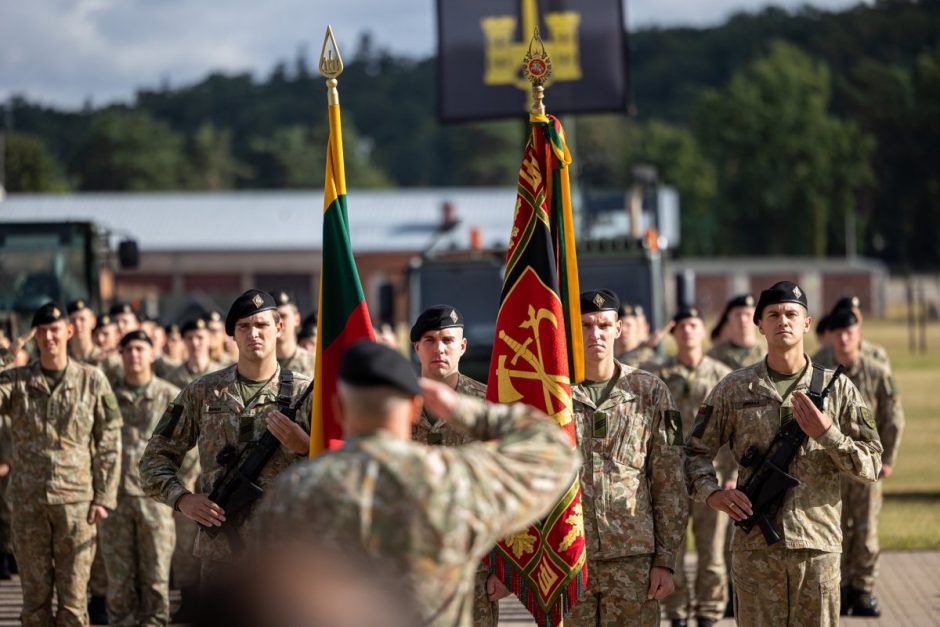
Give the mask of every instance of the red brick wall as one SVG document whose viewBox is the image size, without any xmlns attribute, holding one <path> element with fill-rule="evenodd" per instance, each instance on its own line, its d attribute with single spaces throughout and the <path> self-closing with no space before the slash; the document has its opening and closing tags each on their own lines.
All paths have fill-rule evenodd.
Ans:
<svg viewBox="0 0 940 627">
<path fill-rule="evenodd" d="M 865 312 L 870 312 L 872 308 L 872 292 L 871 275 L 859 273 L 845 274 L 824 274 L 822 284 L 823 292 L 822 296 L 825 311 L 830 310 L 837 300 L 845 296 L 858 296 L 861 301 L 861 309 Z"/>
<path fill-rule="evenodd" d="M 717 317 L 722 311 L 726 302 L 731 296 L 730 292 L 731 282 L 730 277 L 726 275 L 708 275 L 696 274 L 695 289 L 696 294 L 695 303 L 706 318 Z"/>
<path fill-rule="evenodd" d="M 781 281 L 787 281 L 799 283 L 799 275 L 796 273 L 768 273 L 766 274 L 752 274 L 750 277 L 750 292 L 757 298 L 760 292 Z"/>
</svg>

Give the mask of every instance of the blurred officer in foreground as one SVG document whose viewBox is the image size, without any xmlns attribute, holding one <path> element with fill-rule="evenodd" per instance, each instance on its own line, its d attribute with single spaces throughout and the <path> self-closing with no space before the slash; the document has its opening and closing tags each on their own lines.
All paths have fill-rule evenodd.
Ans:
<svg viewBox="0 0 940 627">
<path fill-rule="evenodd" d="M 693 586 L 688 586 L 684 566 L 686 542 L 680 542 L 674 579 L 676 591 L 664 600 L 667 617 L 674 627 L 686 627 L 689 616 L 695 616 L 698 627 L 710 627 L 723 617 L 725 611 L 727 588 L 724 548 L 728 519 L 703 503 L 691 501 L 689 507 L 697 560 L 697 567 Z M 667 358 L 662 364 L 649 366 L 648 370 L 665 382 L 681 415 L 683 442 L 692 429 L 697 409 L 714 386 L 731 371 L 728 366 L 704 354 L 705 325 L 698 311 L 695 307 L 680 309 L 673 318 L 674 325 L 672 332 L 678 351 L 675 356 Z M 718 455 L 719 475 L 724 486 L 734 486 L 734 461 L 727 447 L 723 447 Z M 690 594 L 690 587 L 694 588 L 694 595 Z"/>
<path fill-rule="evenodd" d="M 236 365 L 203 376 L 187 386 L 169 406 L 155 429 L 140 462 L 141 483 L 146 493 L 206 527 L 222 527 L 227 520 L 225 510 L 207 496 L 227 469 L 217 457 L 225 449 L 238 456 L 236 464 L 241 463 L 240 454 L 269 430 L 281 444 L 263 467 L 255 483 L 263 489 L 281 472 L 308 453 L 310 402 L 297 409 L 295 423 L 281 411 L 285 404 L 294 402 L 308 386 L 310 380 L 303 375 L 279 368 L 275 352 L 277 337 L 282 331 L 273 296 L 260 290 L 248 290 L 234 301 L 225 320 L 225 331 L 236 339 L 239 349 L 239 360 Z M 214 571 L 230 567 L 241 548 L 248 540 L 248 525 L 255 508 L 251 507 L 214 537 L 202 531 L 197 535 L 195 553 L 201 560 L 201 579 L 205 586 Z M 189 490 L 178 475 L 187 453 L 194 447 L 198 447 L 202 469 L 198 494 Z"/>
<path fill-rule="evenodd" d="M 122 466 L 117 508 L 101 525 L 100 545 L 107 574 L 107 612 L 110 626 L 158 626 L 167 624 L 169 617 L 169 571 L 175 536 L 172 509 L 145 496 L 140 485 L 138 463 L 149 438 L 162 414 L 180 391 L 177 387 L 155 376 L 152 371 L 154 352 L 150 337 L 141 329 L 124 335 L 119 345 L 123 363 L 124 378 L 114 388 L 123 419 L 122 438 Z"/>
<path fill-rule="evenodd" d="M 581 293 L 581 315 L 586 381 L 571 388 L 577 441 L 585 463 L 580 476 L 589 578 L 586 592 L 564 620 L 569 627 L 614 627 L 628 625 L 659 626 L 661 600 L 671 593 L 680 543 L 684 541 L 687 522 L 687 495 L 682 480 L 681 419 L 664 382 L 652 374 L 620 363 L 614 359 L 614 344 L 620 332 L 619 298 L 610 290 L 594 290 Z"/>
<path fill-rule="evenodd" d="M 283 329 L 277 343 L 277 359 L 281 367 L 303 374 L 312 379 L 315 371 L 315 354 L 308 351 L 298 344 L 297 334 L 301 324 L 300 312 L 290 295 L 286 292 L 280 291 L 274 295 L 278 305 L 277 309 L 283 325 Z"/>
<path fill-rule="evenodd" d="M 469 627 L 472 623 L 474 580 L 480 560 L 502 538 L 531 524 L 547 512 L 571 483 L 578 466 L 577 455 L 564 431 L 544 414 L 522 404 L 491 405 L 481 400 L 459 395 L 447 385 L 423 378 L 420 388 L 411 364 L 393 348 L 364 340 L 349 348 L 340 366 L 337 410 L 344 426 L 345 444 L 339 451 L 325 453 L 283 475 L 264 500 L 258 522 L 264 539 L 308 538 L 341 552 L 361 550 L 397 572 L 417 605 L 421 625 L 440 627 Z M 460 447 L 429 447 L 411 441 L 411 429 L 423 407 L 477 441 Z"/>
<path fill-rule="evenodd" d="M 459 373 L 459 362 L 467 347 L 467 341 L 464 335 L 464 320 L 460 312 L 450 305 L 436 305 L 425 310 L 418 317 L 410 332 L 410 340 L 420 363 L 422 377 L 441 382 L 456 390 L 458 394 L 485 399 L 487 386 Z M 465 433 L 450 426 L 447 421 L 437 418 L 424 407 L 416 424 L 412 424 L 412 439 L 423 444 L 453 446 L 461 445 L 472 441 Z M 490 571 L 482 562 L 477 570 L 474 593 L 473 623 L 475 627 L 495 627 L 498 623 L 498 602 L 489 598 L 489 592 L 502 593 L 505 589 L 497 578 L 493 577 L 492 590 L 486 589 Z"/>
<path fill-rule="evenodd" d="M 14 469 L 9 494 L 13 509 L 12 528 L 23 596 L 22 623 L 27 626 L 84 626 L 88 622 L 86 598 L 89 575 L 95 552 L 96 527 L 116 506 L 121 450 L 120 433 L 122 422 L 116 399 L 104 375 L 96 368 L 68 358 L 68 342 L 74 331 L 63 310 L 51 302 L 35 311 L 32 321 L 40 358 L 35 364 L 0 372 L 0 414 L 10 416 Z M 54 591 L 58 606 L 53 616 L 52 601 Z"/>
<path fill-rule="evenodd" d="M 837 379 L 825 401 L 825 412 L 818 409 L 806 392 L 820 394 L 834 374 L 812 363 L 803 351 L 803 337 L 812 328 L 805 293 L 798 285 L 781 281 L 761 293 L 752 319 L 768 342 L 768 355 L 764 360 L 726 376 L 707 397 L 686 444 L 686 478 L 693 498 L 729 515 L 735 522 L 749 519 L 754 512 L 750 498 L 740 489 L 722 489 L 712 463 L 720 447 L 728 442 L 739 463 L 739 486 L 747 488 L 752 473 L 766 470 L 762 457 L 782 426 L 795 422 L 807 437 L 785 470 L 800 482 L 784 492 L 779 509 L 766 511 L 770 524 L 781 539 L 771 545 L 755 525 L 748 534 L 738 527 L 734 531 L 732 551 L 736 621 L 741 626 L 792 625 L 837 625 L 839 620 L 839 554 L 841 550 L 841 472 L 863 482 L 875 482 L 881 467 L 881 448 L 875 426 L 858 390 L 844 376 Z"/>
<path fill-rule="evenodd" d="M 720 318 L 723 322 L 721 333 L 722 339 L 709 350 L 706 355 L 723 363 L 733 370 L 739 369 L 756 363 L 763 358 L 765 351 L 759 342 L 753 321 L 755 305 L 754 297 L 749 294 L 744 294 L 732 298 L 727 304 Z"/>
<path fill-rule="evenodd" d="M 842 615 L 880 617 L 880 609 L 874 593 L 879 552 L 878 523 L 882 502 L 882 484 L 880 480 L 872 484 L 862 484 L 843 478 L 842 491 L 842 518 L 843 542 L 842 571 Z M 845 374 L 856 385 L 867 405 L 864 411 L 872 414 L 883 449 L 880 478 L 890 476 L 893 470 L 904 424 L 904 417 L 899 397 L 889 371 L 872 357 L 862 354 L 860 322 L 850 308 L 833 311 L 829 318 L 829 329 L 835 361 L 846 368 Z"/>
</svg>

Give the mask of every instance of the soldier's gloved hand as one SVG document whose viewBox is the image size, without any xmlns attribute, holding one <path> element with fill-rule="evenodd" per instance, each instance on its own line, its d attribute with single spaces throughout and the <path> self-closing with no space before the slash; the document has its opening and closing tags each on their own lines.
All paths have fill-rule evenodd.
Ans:
<svg viewBox="0 0 940 627">
<path fill-rule="evenodd" d="M 198 494 L 187 494 L 180 498 L 177 504 L 177 508 L 187 517 L 205 526 L 222 526 L 226 519 L 223 509 L 204 495 Z"/>
<path fill-rule="evenodd" d="M 105 507 L 92 503 L 89 508 L 87 516 L 87 520 L 88 524 L 93 525 L 97 524 L 100 521 L 109 517 L 108 511 Z"/>
<path fill-rule="evenodd" d="M 300 455 L 305 454 L 309 451 L 310 436 L 303 429 L 300 425 L 290 419 L 280 411 L 274 410 L 265 418 L 267 429 L 286 447 L 296 454 Z"/>
<path fill-rule="evenodd" d="M 753 511 L 748 497 L 742 492 L 736 489 L 730 489 L 728 490 L 718 490 L 712 493 L 706 500 L 706 504 L 713 509 L 727 513 L 734 521 L 740 521 L 745 519 L 752 515 Z"/>
<path fill-rule="evenodd" d="M 419 381 L 422 391 L 424 406 L 431 414 L 445 420 L 449 418 L 457 402 L 457 395 L 456 391 L 446 384 L 422 377 Z"/>
<path fill-rule="evenodd" d="M 673 592 L 674 588 L 672 573 L 669 569 L 659 566 L 655 566 L 651 569 L 649 577 L 650 581 L 647 599 L 652 599 L 661 600 Z"/>
<path fill-rule="evenodd" d="M 827 432 L 832 423 L 827 414 L 819 410 L 809 397 L 801 391 L 794 391 L 792 395 L 793 399 L 793 413 L 801 429 L 808 436 L 815 439 L 819 438 Z"/>
<path fill-rule="evenodd" d="M 486 590 L 488 598 L 491 602 L 495 602 L 510 595 L 512 593 L 495 574 L 491 574 L 488 578 L 486 584 Z"/>
</svg>

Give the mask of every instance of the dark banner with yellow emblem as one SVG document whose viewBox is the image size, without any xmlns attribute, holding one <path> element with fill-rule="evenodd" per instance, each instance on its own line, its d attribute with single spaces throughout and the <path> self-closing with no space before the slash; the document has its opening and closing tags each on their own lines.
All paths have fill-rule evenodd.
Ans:
<svg viewBox="0 0 940 627">
<path fill-rule="evenodd" d="M 527 100 L 531 85 L 522 75 L 522 60 L 528 49 L 535 27 L 539 27 L 546 50 L 553 60 L 550 109 L 556 114 L 625 111 L 628 103 L 627 52 L 622 0 L 438 0 L 438 29 L 439 115 L 443 121 L 459 121 L 517 116 L 527 110 Z"/>
</svg>

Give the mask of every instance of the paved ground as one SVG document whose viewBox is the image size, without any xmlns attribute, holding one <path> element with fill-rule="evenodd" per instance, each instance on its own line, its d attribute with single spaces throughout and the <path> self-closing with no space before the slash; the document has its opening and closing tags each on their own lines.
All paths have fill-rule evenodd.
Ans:
<svg viewBox="0 0 940 627">
<path fill-rule="evenodd" d="M 847 618 L 842 621 L 843 625 L 858 627 L 923 627 L 940 626 L 940 551 L 906 551 L 902 552 L 887 552 L 882 555 L 880 563 L 880 578 L 877 591 L 882 607 L 882 617 L 878 619 Z M 502 601 L 500 611 L 500 626 L 535 625 L 533 621 L 524 608 L 513 598 Z M 734 624 L 733 620 L 727 619 L 717 624 L 721 627 L 729 627 Z M 690 558 L 686 566 L 691 570 L 693 563 Z M 668 621 L 661 624 L 667 627 Z"/>
<path fill-rule="evenodd" d="M 887 552 L 881 556 L 881 573 L 878 591 L 884 615 L 879 619 L 843 619 L 843 625 L 859 627 L 893 627 L 897 626 L 940 627 L 940 551 L 908 551 L 902 552 Z M 0 627 L 17 625 L 21 600 L 18 578 L 0 583 Z M 500 626 L 535 625 L 531 618 L 514 597 L 502 601 Z M 725 620 L 719 623 L 720 627 L 731 627 L 733 620 Z M 178 597 L 174 593 L 172 600 L 175 606 Z M 691 569 L 691 559 L 686 565 Z"/>
</svg>

